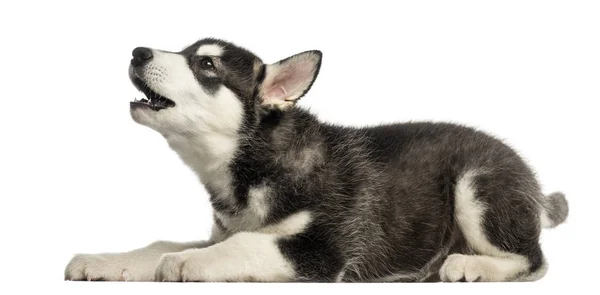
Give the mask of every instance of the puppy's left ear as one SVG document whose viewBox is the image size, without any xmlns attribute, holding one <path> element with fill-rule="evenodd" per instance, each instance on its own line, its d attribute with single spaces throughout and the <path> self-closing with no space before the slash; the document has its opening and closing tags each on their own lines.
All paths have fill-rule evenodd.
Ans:
<svg viewBox="0 0 600 295">
<path fill-rule="evenodd" d="M 273 64 L 267 65 L 265 69 L 265 75 L 262 83 L 259 87 L 259 98 L 261 105 L 270 108 L 274 108 L 284 110 L 292 106 L 310 89 L 318 74 L 321 65 L 322 55 L 320 51 L 315 50 L 301 53 L 292 56 Z"/>
</svg>

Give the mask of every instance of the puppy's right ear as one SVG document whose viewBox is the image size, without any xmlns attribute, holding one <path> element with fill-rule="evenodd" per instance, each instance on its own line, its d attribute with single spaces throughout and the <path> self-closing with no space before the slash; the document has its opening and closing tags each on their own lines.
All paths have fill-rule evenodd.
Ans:
<svg viewBox="0 0 600 295">
<path fill-rule="evenodd" d="M 285 110 L 294 105 L 310 88 L 314 82 L 318 74 L 321 65 L 322 55 L 320 51 L 315 50 L 313 51 L 308 51 L 298 54 L 292 56 L 273 64 L 266 65 L 264 79 L 259 88 L 259 98 L 261 105 L 270 108 Z"/>
</svg>

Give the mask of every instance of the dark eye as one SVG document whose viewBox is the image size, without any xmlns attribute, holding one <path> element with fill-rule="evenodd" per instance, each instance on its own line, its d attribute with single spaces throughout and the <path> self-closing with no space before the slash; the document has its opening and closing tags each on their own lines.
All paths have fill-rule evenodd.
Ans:
<svg viewBox="0 0 600 295">
<path fill-rule="evenodd" d="M 211 59 L 209 58 L 202 58 L 204 59 L 200 60 L 200 67 L 203 69 L 214 69 L 214 65 Z"/>
</svg>

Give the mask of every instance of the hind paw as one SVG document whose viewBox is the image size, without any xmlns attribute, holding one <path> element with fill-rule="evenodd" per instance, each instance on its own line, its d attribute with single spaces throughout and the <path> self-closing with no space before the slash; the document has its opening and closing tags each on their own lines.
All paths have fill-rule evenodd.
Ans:
<svg viewBox="0 0 600 295">
<path fill-rule="evenodd" d="M 474 282 L 483 281 L 487 282 L 494 281 L 504 281 L 505 277 L 503 274 L 493 262 L 491 257 L 457 254 L 453 254 L 448 256 L 448 257 L 440 269 L 440 279 L 445 282 Z"/>
</svg>

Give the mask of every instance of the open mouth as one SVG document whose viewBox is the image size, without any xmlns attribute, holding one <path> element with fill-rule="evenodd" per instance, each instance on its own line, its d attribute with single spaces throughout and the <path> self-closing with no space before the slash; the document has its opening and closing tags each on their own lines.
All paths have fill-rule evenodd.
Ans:
<svg viewBox="0 0 600 295">
<path fill-rule="evenodd" d="M 145 82 L 138 78 L 136 78 L 132 81 L 138 90 L 140 90 L 146 97 L 138 100 L 137 98 L 130 102 L 130 107 L 133 108 L 142 107 L 146 107 L 151 109 L 157 111 L 164 109 L 173 107 L 176 105 L 175 102 L 153 91 Z"/>
</svg>

